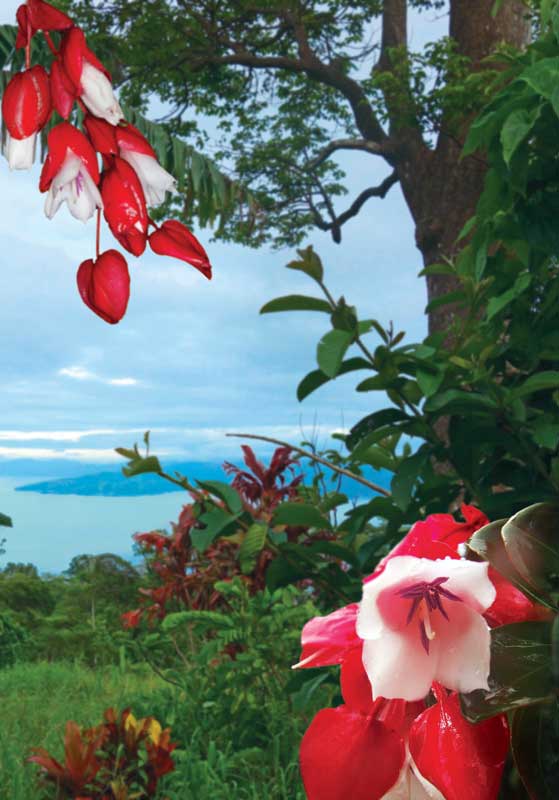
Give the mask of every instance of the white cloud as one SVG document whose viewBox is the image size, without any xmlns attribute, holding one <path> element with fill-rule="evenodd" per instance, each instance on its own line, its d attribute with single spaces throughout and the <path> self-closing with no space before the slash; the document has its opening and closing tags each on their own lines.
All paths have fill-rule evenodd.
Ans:
<svg viewBox="0 0 559 800">
<path fill-rule="evenodd" d="M 18 458 L 41 460 L 60 459 L 60 458 L 80 461 L 86 463 L 116 462 L 123 459 L 111 449 L 84 449 L 72 448 L 60 450 L 50 448 L 12 447 L 0 447 L 0 458 L 9 459 L 20 459 Z"/>
<path fill-rule="evenodd" d="M 19 442 L 43 441 L 60 442 L 79 442 L 82 438 L 104 436 L 114 436 L 126 434 L 143 434 L 143 429 L 121 429 L 108 428 L 104 429 L 73 430 L 61 431 L 29 431 L 7 430 L 0 430 L 0 441 Z"/>
<path fill-rule="evenodd" d="M 109 385 L 118 386 L 135 386 L 139 384 L 139 381 L 133 378 L 116 378 L 114 379 L 110 379 L 106 381 Z"/>
<path fill-rule="evenodd" d="M 59 370 L 58 373 L 60 376 L 67 377 L 77 380 L 96 380 L 97 376 L 92 372 L 83 367 L 79 366 L 69 366 L 71 367 L 66 367 Z"/>
<path fill-rule="evenodd" d="M 126 387 L 139 385 L 139 380 L 130 377 L 114 378 L 105 378 L 90 370 L 82 366 L 75 365 L 59 369 L 57 375 L 80 381 L 97 381 L 112 386 Z"/>
</svg>

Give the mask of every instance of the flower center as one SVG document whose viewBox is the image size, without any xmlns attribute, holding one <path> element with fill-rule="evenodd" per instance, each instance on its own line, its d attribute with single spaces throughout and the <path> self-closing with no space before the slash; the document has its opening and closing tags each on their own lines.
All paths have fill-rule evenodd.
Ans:
<svg viewBox="0 0 559 800">
<path fill-rule="evenodd" d="M 461 598 L 441 586 L 450 579 L 446 577 L 440 577 L 430 582 L 423 581 L 411 585 L 399 591 L 398 595 L 405 599 L 409 599 L 411 603 L 406 622 L 408 626 L 414 619 L 418 620 L 422 646 L 428 655 L 429 653 L 430 642 L 435 638 L 436 634 L 431 625 L 431 614 L 438 611 L 449 621 L 449 617 L 443 605 L 443 599 L 461 602 Z"/>
</svg>

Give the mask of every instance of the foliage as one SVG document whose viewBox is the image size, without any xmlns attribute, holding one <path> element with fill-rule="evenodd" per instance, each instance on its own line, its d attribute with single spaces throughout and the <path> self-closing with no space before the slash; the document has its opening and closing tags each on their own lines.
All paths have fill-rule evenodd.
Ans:
<svg viewBox="0 0 559 800">
<path fill-rule="evenodd" d="M 281 0 L 263 5 L 252 0 L 231 0 L 221 3 L 160 1 L 139 6 L 120 0 L 108 5 L 72 0 L 64 4 L 82 24 L 101 53 L 104 47 L 119 53 L 121 91 L 128 104 L 144 107 L 155 94 L 165 105 L 167 127 L 176 134 L 195 135 L 204 144 L 215 141 L 216 160 L 252 190 L 257 203 L 256 213 L 248 216 L 242 207 L 227 218 L 217 231 L 220 236 L 257 245 L 272 239 L 277 245 L 298 244 L 312 228 L 328 231 L 340 242 L 342 226 L 359 212 L 372 197 L 384 197 L 398 180 L 397 166 L 402 144 L 408 149 L 424 140 L 423 156 L 429 153 L 429 144 L 442 130 L 445 137 L 456 136 L 463 121 L 490 96 L 492 79 L 500 74 L 490 65 L 472 71 L 470 57 L 458 52 L 456 44 L 445 35 L 418 54 L 406 49 L 405 24 L 384 19 L 386 4 L 378 0 L 311 2 Z M 378 186 L 366 185 L 351 203 L 343 200 L 349 191 L 339 154 L 350 151 L 361 155 L 364 174 L 371 157 L 381 158 L 390 171 Z M 430 12 L 444 7 L 442 0 L 411 0 L 398 6 L 398 14 Z M 382 37 L 376 32 L 385 25 Z"/>
<path fill-rule="evenodd" d="M 216 581 L 240 575 L 253 592 L 268 586 L 271 590 L 296 582 L 307 580 L 322 593 L 322 601 L 326 606 L 334 598 L 353 596 L 359 593 L 364 567 L 356 556 L 355 532 L 336 524 L 335 509 L 349 501 L 337 488 L 320 493 L 325 484 L 322 475 L 315 476 L 315 487 L 303 487 L 301 475 L 289 476 L 295 463 L 288 449 L 278 447 L 268 467 L 257 460 L 251 448 L 243 446 L 246 471 L 227 463 L 224 468 L 233 476 L 232 485 L 215 481 L 193 483 L 182 475 L 170 476 L 164 472 L 157 458 L 149 453 L 149 438 L 146 434 L 148 446 L 144 457 L 138 449 L 117 448 L 118 452 L 130 461 L 123 471 L 129 478 L 145 471 L 152 471 L 188 490 L 194 502 L 185 507 L 170 536 L 158 531 L 136 535 L 135 539 L 142 551 L 154 554 L 147 565 L 155 580 L 155 587 L 140 589 L 146 604 L 125 614 L 124 620 L 127 627 L 135 627 L 143 616 L 165 618 L 170 602 L 191 609 L 212 609 L 222 604 L 220 593 L 213 588 Z"/>
<path fill-rule="evenodd" d="M 66 725 L 64 744 L 64 762 L 60 762 L 43 749 L 36 749 L 28 760 L 40 767 L 41 781 L 52 788 L 51 796 L 58 798 L 73 798 L 86 792 L 92 800 L 130 800 L 134 798 L 155 797 L 160 778 L 174 769 L 174 764 L 171 754 L 177 745 L 170 743 L 170 728 L 163 730 L 159 722 L 151 717 L 137 720 L 128 708 L 119 714 L 111 708 L 105 711 L 103 722 L 93 728 L 83 730 L 75 722 L 69 721 Z"/>
<path fill-rule="evenodd" d="M 0 669 L 10 666 L 22 659 L 25 654 L 30 637 L 28 632 L 24 627 L 14 620 L 13 615 L 5 611 L 0 613 Z"/>
</svg>

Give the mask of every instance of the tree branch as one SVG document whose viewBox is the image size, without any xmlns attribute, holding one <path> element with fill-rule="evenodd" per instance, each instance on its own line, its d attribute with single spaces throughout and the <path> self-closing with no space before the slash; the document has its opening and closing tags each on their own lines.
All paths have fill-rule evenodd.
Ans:
<svg viewBox="0 0 559 800">
<path fill-rule="evenodd" d="M 333 140 L 320 151 L 317 156 L 306 165 L 305 169 L 313 170 L 326 160 L 335 152 L 342 150 L 356 150 L 366 152 L 375 155 L 385 156 L 389 150 L 387 146 L 365 139 L 341 139 L 339 140 Z"/>
</svg>

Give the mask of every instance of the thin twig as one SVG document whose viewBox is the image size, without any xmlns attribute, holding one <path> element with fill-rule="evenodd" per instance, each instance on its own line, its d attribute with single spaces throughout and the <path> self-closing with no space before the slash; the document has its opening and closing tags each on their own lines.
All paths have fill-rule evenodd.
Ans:
<svg viewBox="0 0 559 800">
<path fill-rule="evenodd" d="M 293 451 L 303 456 L 319 463 L 327 467 L 333 471 L 350 478 L 376 492 L 388 497 L 391 493 L 379 485 L 342 467 L 340 467 L 317 455 L 284 441 L 269 437 L 259 435 L 244 433 L 227 433 L 226 436 L 230 437 L 243 438 L 263 441 L 289 448 Z"/>
</svg>

